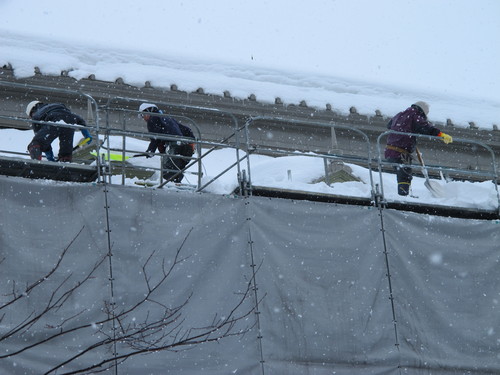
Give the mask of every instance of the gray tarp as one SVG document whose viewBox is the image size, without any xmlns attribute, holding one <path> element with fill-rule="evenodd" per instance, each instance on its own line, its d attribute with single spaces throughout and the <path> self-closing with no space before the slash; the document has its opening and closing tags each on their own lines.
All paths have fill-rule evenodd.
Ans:
<svg viewBox="0 0 500 375">
<path fill-rule="evenodd" d="M 118 311 L 134 304 L 147 293 L 146 276 L 152 286 L 171 265 L 176 252 L 185 239 L 181 254 L 182 261 L 141 310 L 128 315 L 122 322 L 133 324 L 158 317 L 165 307 L 173 308 L 187 302 L 178 321 L 184 330 L 209 325 L 215 317 L 224 318 L 239 301 L 249 282 L 256 287 L 236 312 L 250 311 L 260 299 L 258 310 L 236 324 L 235 329 L 252 328 L 243 336 L 235 336 L 177 351 L 166 351 L 133 357 L 118 365 L 119 374 L 452 374 L 500 374 L 500 276 L 498 271 L 500 226 L 499 222 L 443 218 L 392 210 L 257 197 L 244 198 L 195 193 L 90 184 L 59 183 L 0 177 L 1 220 L 0 225 L 1 318 L 0 335 L 12 334 L 0 341 L 0 369 L 2 374 L 41 374 L 113 333 L 113 323 L 96 324 L 106 316 L 106 308 L 113 301 Z M 10 332 L 27 319 L 31 319 L 64 291 L 84 280 L 94 265 L 102 260 L 90 278 L 62 301 L 60 308 L 47 313 L 22 330 Z M 112 356 L 114 346 L 104 345 L 59 369 L 58 375 Z M 48 274 L 66 247 L 68 251 L 57 270 L 14 304 L 3 306 L 19 291 Z M 84 327 L 12 356 L 17 351 L 61 331 L 60 327 Z M 120 343 L 116 348 L 118 355 L 125 353 L 126 347 Z"/>
</svg>

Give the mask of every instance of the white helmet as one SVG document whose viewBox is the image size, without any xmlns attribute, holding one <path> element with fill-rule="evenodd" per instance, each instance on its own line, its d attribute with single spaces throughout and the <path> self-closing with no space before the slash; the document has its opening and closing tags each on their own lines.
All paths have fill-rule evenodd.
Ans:
<svg viewBox="0 0 500 375">
<path fill-rule="evenodd" d="M 36 100 L 35 101 L 31 101 L 27 106 L 26 109 L 26 113 L 29 118 L 31 113 L 31 112 L 36 105 L 42 102 Z"/>
<path fill-rule="evenodd" d="M 155 104 L 147 103 L 142 103 L 139 108 L 139 111 L 142 112 L 147 110 L 151 108 L 153 109 L 157 109 L 158 108 Z"/>
</svg>

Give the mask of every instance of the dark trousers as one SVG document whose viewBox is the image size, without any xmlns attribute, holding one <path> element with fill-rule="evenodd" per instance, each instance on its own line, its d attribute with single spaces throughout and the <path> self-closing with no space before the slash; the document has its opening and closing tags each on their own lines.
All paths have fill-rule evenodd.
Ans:
<svg viewBox="0 0 500 375">
<path fill-rule="evenodd" d="M 39 146 L 41 152 L 51 151 L 51 143 L 59 136 L 59 160 L 71 160 L 73 149 L 73 143 L 74 129 L 47 125 L 43 125 L 36 133 L 28 147 L 28 149 Z"/>
<path fill-rule="evenodd" d="M 184 176 L 182 172 L 178 173 L 187 166 L 190 161 L 189 157 L 191 157 L 194 153 L 194 149 L 193 144 L 182 144 L 180 145 L 171 145 L 167 154 L 163 158 L 162 164 L 163 172 L 163 179 L 168 180 L 174 176 L 176 177 L 172 180 L 176 183 L 180 183 Z M 178 155 L 182 156 L 187 157 L 186 159 L 173 156 Z"/>
<path fill-rule="evenodd" d="M 412 178 L 411 159 L 411 154 L 400 154 L 400 157 L 396 158 L 387 158 L 386 161 L 393 163 L 398 163 L 399 165 L 394 167 L 396 171 L 398 194 L 403 196 L 407 196 L 410 190 Z"/>
</svg>

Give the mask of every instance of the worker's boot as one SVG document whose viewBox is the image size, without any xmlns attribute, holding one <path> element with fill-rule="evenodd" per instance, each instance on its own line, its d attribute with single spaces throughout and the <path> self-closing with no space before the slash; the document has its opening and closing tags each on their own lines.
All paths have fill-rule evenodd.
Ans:
<svg viewBox="0 0 500 375">
<path fill-rule="evenodd" d="M 41 146 L 37 144 L 33 144 L 29 143 L 31 144 L 28 147 L 28 149 L 31 159 L 36 160 L 40 160 L 42 159 L 42 155 Z"/>
</svg>

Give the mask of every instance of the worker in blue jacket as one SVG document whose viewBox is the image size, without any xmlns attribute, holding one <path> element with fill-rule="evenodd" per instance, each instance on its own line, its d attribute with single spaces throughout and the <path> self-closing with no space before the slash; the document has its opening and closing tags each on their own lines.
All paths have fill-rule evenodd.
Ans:
<svg viewBox="0 0 500 375">
<path fill-rule="evenodd" d="M 72 128 L 57 126 L 49 124 L 43 124 L 33 123 L 32 127 L 35 133 L 34 137 L 28 146 L 28 150 L 32 159 L 37 160 L 41 160 L 43 151 L 46 155 L 48 160 L 54 160 L 51 144 L 56 138 L 59 138 L 59 148 L 58 161 L 63 162 L 72 162 L 73 143 L 74 129 Z M 46 104 L 39 101 L 31 101 L 26 108 L 26 114 L 32 119 L 36 121 L 49 122 L 62 122 L 66 124 L 74 124 L 86 126 L 84 119 L 80 116 L 71 112 L 65 105 L 58 103 Z M 89 139 L 87 143 L 92 142 L 92 137 L 87 129 L 82 129 L 81 131 L 84 137 Z"/>
<path fill-rule="evenodd" d="M 149 153 L 153 153 L 157 150 L 162 154 L 167 154 L 164 158 L 162 163 L 164 172 L 162 177 L 167 180 L 173 177 L 173 181 L 177 183 L 181 182 L 184 176 L 180 171 L 186 167 L 190 160 L 189 158 L 194 154 L 194 143 L 189 143 L 172 140 L 173 141 L 151 138 L 149 145 L 144 155 L 150 157 Z M 178 122 L 170 116 L 162 115 L 163 113 L 155 104 L 147 103 L 142 103 L 139 108 L 140 115 L 147 124 L 147 128 L 150 133 L 156 133 L 181 137 L 185 137 L 194 138 L 192 131 L 186 126 Z M 181 157 L 167 156 L 167 155 L 178 155 Z"/>
</svg>

